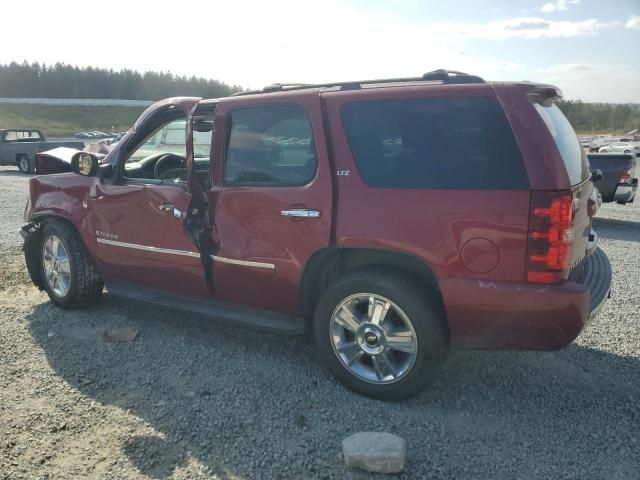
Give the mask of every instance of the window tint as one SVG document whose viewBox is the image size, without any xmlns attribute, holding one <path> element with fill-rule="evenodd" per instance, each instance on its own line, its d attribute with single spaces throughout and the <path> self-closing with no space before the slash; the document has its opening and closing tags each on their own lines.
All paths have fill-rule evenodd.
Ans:
<svg viewBox="0 0 640 480">
<path fill-rule="evenodd" d="M 548 106 L 544 106 L 538 103 L 534 103 L 535 108 L 539 113 L 553 137 L 557 147 L 566 167 L 571 185 L 576 185 L 589 178 L 590 172 L 588 160 L 586 155 L 572 126 L 558 107 L 554 103 Z"/>
<path fill-rule="evenodd" d="M 342 116 L 348 139 L 362 178 L 369 186 L 387 188 L 495 189 L 515 190 L 528 188 L 528 181 L 520 153 L 504 113 L 495 98 L 483 97 L 458 97 L 454 98 L 428 98 L 346 103 L 342 110 Z"/>
<path fill-rule="evenodd" d="M 242 185 L 261 185 L 287 186 L 303 185 L 309 182 L 316 172 L 316 159 L 310 122 L 304 109 L 294 105 L 272 105 L 259 107 L 241 108 L 233 111 L 230 116 L 231 126 L 226 155 L 224 178 L 225 184 Z"/>
</svg>

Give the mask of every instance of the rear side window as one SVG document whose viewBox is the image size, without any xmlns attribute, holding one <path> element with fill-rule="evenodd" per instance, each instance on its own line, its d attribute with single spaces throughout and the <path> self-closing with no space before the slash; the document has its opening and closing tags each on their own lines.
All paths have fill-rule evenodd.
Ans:
<svg viewBox="0 0 640 480">
<path fill-rule="evenodd" d="M 449 98 L 427 98 L 346 103 L 342 110 L 342 117 L 348 139 L 360 173 L 365 183 L 371 187 L 390 188 L 476 189 L 524 190 L 528 188 L 528 180 L 520 153 L 504 113 L 494 97 L 453 97 Z"/>
<path fill-rule="evenodd" d="M 550 132 L 554 140 L 566 167 L 571 185 L 576 185 L 589 178 L 590 172 L 587 156 L 583 149 L 573 128 L 570 123 L 559 108 L 552 103 L 546 107 L 538 103 L 533 103 L 536 109 L 542 118 Z"/>
<path fill-rule="evenodd" d="M 231 112 L 231 127 L 228 140 L 224 176 L 224 184 L 229 185 L 300 186 L 309 182 L 316 173 L 316 158 L 311 125 L 305 110 L 301 106 L 290 104 L 278 104 L 265 106 L 239 108 Z"/>
</svg>

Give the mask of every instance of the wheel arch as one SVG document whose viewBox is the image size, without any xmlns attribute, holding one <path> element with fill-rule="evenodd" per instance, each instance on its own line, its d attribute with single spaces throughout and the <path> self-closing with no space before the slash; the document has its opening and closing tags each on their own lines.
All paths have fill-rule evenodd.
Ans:
<svg viewBox="0 0 640 480">
<path fill-rule="evenodd" d="M 32 222 L 22 229 L 27 233 L 25 240 L 25 257 L 31 278 L 36 286 L 41 290 L 45 290 L 54 303 L 63 308 L 77 308 L 93 304 L 100 298 L 104 284 L 97 271 L 94 259 L 88 250 L 80 228 L 71 219 L 61 215 L 40 213 L 31 217 Z M 63 293 L 53 291 L 54 287 L 46 282 L 42 272 L 42 250 L 43 236 L 49 232 L 48 227 L 52 226 L 53 234 L 59 236 L 65 247 L 70 263 L 70 278 L 67 290 Z"/>
<path fill-rule="evenodd" d="M 438 277 L 430 266 L 417 256 L 400 251 L 359 247 L 335 247 L 318 250 L 311 256 L 305 266 L 300 284 L 299 297 L 300 311 L 304 317 L 312 317 L 314 310 L 321 295 L 332 282 L 350 272 L 367 267 L 373 267 L 390 268 L 410 275 L 422 284 L 431 288 L 438 296 L 442 302 L 439 285 Z"/>
<path fill-rule="evenodd" d="M 61 221 L 66 223 L 70 226 L 75 229 L 82 238 L 82 233 L 81 231 L 70 218 L 55 211 L 45 210 L 34 213 L 30 216 L 30 221 L 35 224 L 37 224 L 41 229 L 40 224 L 50 221 Z"/>
<path fill-rule="evenodd" d="M 41 277 L 40 266 L 40 241 L 43 224 L 50 221 L 58 221 L 63 222 L 75 230 L 86 248 L 87 246 L 80 229 L 76 226 L 72 220 L 55 212 L 43 211 L 30 216 L 31 222 L 29 226 L 25 227 L 27 234 L 24 242 L 23 249 L 25 256 L 25 260 L 28 272 L 33 282 L 40 290 L 44 289 L 44 285 Z M 32 225 L 35 228 L 27 228 Z"/>
</svg>

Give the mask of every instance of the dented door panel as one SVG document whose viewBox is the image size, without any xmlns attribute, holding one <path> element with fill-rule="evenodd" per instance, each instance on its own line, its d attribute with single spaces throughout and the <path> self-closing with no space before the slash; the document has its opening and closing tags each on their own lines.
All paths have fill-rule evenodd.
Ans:
<svg viewBox="0 0 640 480">
<path fill-rule="evenodd" d="M 88 200 L 88 207 L 92 214 L 92 231 L 96 234 L 97 256 L 107 286 L 111 282 L 129 282 L 174 293 L 201 296 L 208 295 L 198 248 L 185 225 L 189 213 L 200 206 L 197 202 L 194 208 L 193 181 L 190 175 L 186 184 L 145 184 L 116 178 L 114 182 L 97 183 Z M 190 134 L 190 118 L 200 99 L 194 98 L 182 98 L 160 102 L 143 114 L 134 126 L 133 131 L 137 132 L 145 129 L 145 123 L 157 111 L 168 108 L 178 108 L 184 112 L 187 119 L 187 133 Z M 186 144 L 186 166 L 189 171 L 193 166 L 193 142 L 189 134 Z M 114 161 L 123 163 L 125 145 Z"/>
</svg>

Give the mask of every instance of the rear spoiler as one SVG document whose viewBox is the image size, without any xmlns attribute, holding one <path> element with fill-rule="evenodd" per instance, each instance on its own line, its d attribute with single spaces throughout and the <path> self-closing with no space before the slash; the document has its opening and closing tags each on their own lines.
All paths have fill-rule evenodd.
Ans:
<svg viewBox="0 0 640 480">
<path fill-rule="evenodd" d="M 549 106 L 553 102 L 563 98 L 563 91 L 556 86 L 544 84 L 523 84 L 530 88 L 527 95 L 532 102 L 540 104 L 544 106 Z"/>
</svg>

